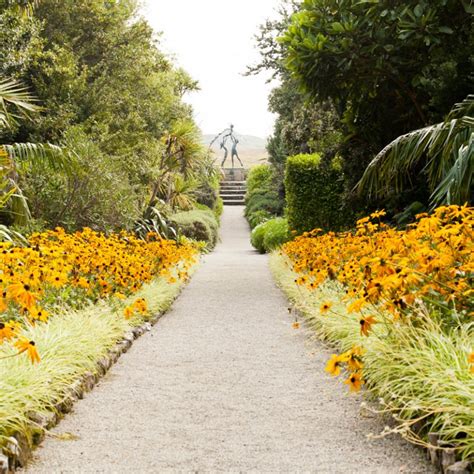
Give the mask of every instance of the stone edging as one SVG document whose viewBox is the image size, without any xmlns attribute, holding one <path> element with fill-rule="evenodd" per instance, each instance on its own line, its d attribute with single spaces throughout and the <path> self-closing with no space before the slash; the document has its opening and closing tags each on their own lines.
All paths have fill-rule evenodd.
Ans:
<svg viewBox="0 0 474 474">
<path fill-rule="evenodd" d="M 64 415 L 71 411 L 75 402 L 83 398 L 86 393 L 91 391 L 98 382 L 117 361 L 133 344 L 134 340 L 150 330 L 167 311 L 166 310 L 153 316 L 139 326 L 134 327 L 123 336 L 107 354 L 97 361 L 95 373 L 90 371 L 85 373 L 71 385 L 67 389 L 64 397 L 60 402 L 56 403 L 53 410 L 44 413 L 32 412 L 28 414 L 32 431 L 31 441 L 22 433 L 17 433 L 9 437 L 5 445 L 0 450 L 0 474 L 9 474 L 15 472 L 17 468 L 25 467 L 28 461 L 32 458 L 35 447 L 40 444 L 45 437 L 47 431 L 57 425 Z"/>
</svg>

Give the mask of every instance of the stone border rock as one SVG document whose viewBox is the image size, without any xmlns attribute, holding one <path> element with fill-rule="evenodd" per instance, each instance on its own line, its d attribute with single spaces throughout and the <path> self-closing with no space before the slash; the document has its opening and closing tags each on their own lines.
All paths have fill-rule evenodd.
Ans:
<svg viewBox="0 0 474 474">
<path fill-rule="evenodd" d="M 15 472 L 19 468 L 25 467 L 33 455 L 33 450 L 39 445 L 46 435 L 47 431 L 57 425 L 64 415 L 71 411 L 76 401 L 84 398 L 85 393 L 90 392 L 98 382 L 121 356 L 128 351 L 135 339 L 152 329 L 152 328 L 167 311 L 165 310 L 155 315 L 139 326 L 134 327 L 123 336 L 107 354 L 97 361 L 95 372 L 87 372 L 70 385 L 61 401 L 55 404 L 53 411 L 39 412 L 32 412 L 28 414 L 32 434 L 30 439 L 22 433 L 17 433 L 8 438 L 7 442 L 0 450 L 0 474 L 9 474 Z"/>
</svg>

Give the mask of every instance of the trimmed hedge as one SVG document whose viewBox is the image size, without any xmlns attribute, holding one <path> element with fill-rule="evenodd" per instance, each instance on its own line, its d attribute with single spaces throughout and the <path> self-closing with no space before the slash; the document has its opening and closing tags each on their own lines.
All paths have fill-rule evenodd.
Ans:
<svg viewBox="0 0 474 474">
<path fill-rule="evenodd" d="M 170 217 L 170 221 L 175 224 L 179 232 L 183 235 L 191 239 L 206 242 L 208 248 L 212 248 L 216 245 L 218 238 L 218 229 L 219 225 L 214 212 L 209 209 L 196 209 L 194 210 L 180 212 Z"/>
<path fill-rule="evenodd" d="M 344 189 L 344 177 L 338 160 L 334 159 L 329 165 L 322 163 L 319 154 L 301 154 L 287 158 L 285 173 L 285 182 L 288 220 L 290 229 L 294 230 L 299 234 L 316 228 L 320 228 L 326 231 L 331 230 L 342 230 L 348 223 L 348 212 L 343 209 L 342 196 Z"/>
</svg>

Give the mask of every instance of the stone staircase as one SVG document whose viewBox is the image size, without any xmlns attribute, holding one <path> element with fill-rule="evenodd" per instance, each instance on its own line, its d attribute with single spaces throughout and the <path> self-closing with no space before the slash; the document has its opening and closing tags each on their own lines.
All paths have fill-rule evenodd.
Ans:
<svg viewBox="0 0 474 474">
<path fill-rule="evenodd" d="M 246 181 L 221 181 L 220 193 L 220 197 L 222 198 L 224 205 L 244 205 L 245 201 L 246 187 Z"/>
</svg>

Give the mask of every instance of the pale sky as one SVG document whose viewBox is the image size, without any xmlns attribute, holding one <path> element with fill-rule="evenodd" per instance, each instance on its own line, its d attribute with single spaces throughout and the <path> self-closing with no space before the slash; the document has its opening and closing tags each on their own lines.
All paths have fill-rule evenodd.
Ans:
<svg viewBox="0 0 474 474">
<path fill-rule="evenodd" d="M 154 29 L 162 32 L 161 49 L 174 57 L 178 65 L 182 67 L 200 84 L 201 90 L 187 96 L 186 101 L 192 104 L 197 122 L 204 134 L 218 133 L 233 123 L 236 133 L 254 135 L 264 138 L 271 134 L 274 118 L 267 110 L 267 98 L 272 85 L 266 84 L 263 75 L 246 77 L 242 76 L 247 65 L 255 63 L 259 58 L 253 37 L 258 31 L 258 27 L 267 17 L 275 17 L 275 11 L 279 4 L 279 0 L 145 0 L 143 13 Z"/>
</svg>

